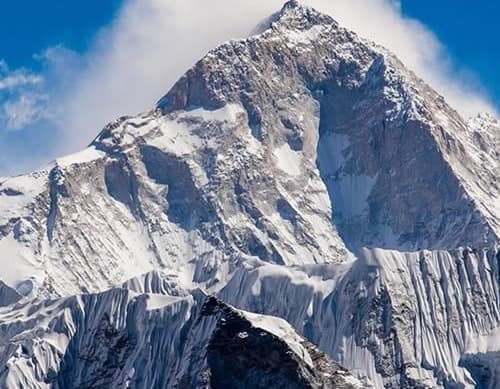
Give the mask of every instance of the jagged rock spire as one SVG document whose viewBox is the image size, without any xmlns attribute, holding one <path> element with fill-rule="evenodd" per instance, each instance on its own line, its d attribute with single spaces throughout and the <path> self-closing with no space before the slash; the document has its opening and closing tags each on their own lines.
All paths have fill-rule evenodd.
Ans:
<svg viewBox="0 0 500 389">
<path fill-rule="evenodd" d="M 300 6 L 300 4 L 298 0 L 290 0 L 285 3 L 283 8 L 292 8 Z"/>
</svg>

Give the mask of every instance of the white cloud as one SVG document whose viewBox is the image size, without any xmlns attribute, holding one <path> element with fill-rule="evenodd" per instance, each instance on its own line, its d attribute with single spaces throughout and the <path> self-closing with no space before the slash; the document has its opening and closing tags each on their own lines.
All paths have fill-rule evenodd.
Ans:
<svg viewBox="0 0 500 389">
<path fill-rule="evenodd" d="M 18 69 L 11 71 L 5 61 L 0 60 L 0 92 L 10 91 L 20 87 L 29 86 L 40 84 L 44 79 L 39 75 L 34 74 L 24 69 Z"/>
<path fill-rule="evenodd" d="M 40 119 L 44 114 L 45 109 L 44 105 L 45 101 L 41 96 L 37 95 L 24 94 L 15 100 L 10 100 L 5 103 L 3 107 L 8 129 L 18 130 Z"/>
<path fill-rule="evenodd" d="M 257 23 L 279 9 L 283 4 L 283 0 L 210 0 L 127 0 L 112 24 L 100 31 L 92 48 L 81 57 L 60 47 L 49 50 L 43 55 L 45 85 L 50 85 L 49 93 L 50 116 L 63 139 L 63 147 L 50 152 L 58 154 L 76 150 L 92 139 L 108 121 L 125 114 L 133 114 L 150 108 L 194 62 L 212 48 L 228 39 L 245 37 Z M 466 117 L 478 111 L 493 111 L 493 107 L 483 92 L 467 77 L 461 77 L 449 59 L 443 46 L 427 28 L 417 21 L 403 17 L 399 3 L 393 0 L 304 0 L 304 2 L 330 14 L 343 25 L 385 46 L 397 54 L 407 65 L 444 95 Z M 25 113 L 31 112 L 27 103 Z"/>
<path fill-rule="evenodd" d="M 44 79 L 41 75 L 34 73 L 22 68 L 13 70 L 10 69 L 5 61 L 0 61 L 0 125 L 8 130 L 16 130 L 21 129 L 44 116 L 46 99 L 42 92 Z"/>
</svg>

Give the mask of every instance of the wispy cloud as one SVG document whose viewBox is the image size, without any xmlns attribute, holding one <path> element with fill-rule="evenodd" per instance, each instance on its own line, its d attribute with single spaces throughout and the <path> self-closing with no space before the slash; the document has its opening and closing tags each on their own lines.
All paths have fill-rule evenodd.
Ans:
<svg viewBox="0 0 500 389">
<path fill-rule="evenodd" d="M 19 69 L 11 70 L 5 61 L 0 61 L 0 125 L 7 130 L 12 130 L 21 129 L 35 121 L 45 112 L 44 105 L 46 101 L 41 91 L 43 88 L 43 77 L 25 69 Z"/>
<path fill-rule="evenodd" d="M 26 93 L 17 98 L 6 101 L 3 106 L 3 113 L 8 129 L 13 130 L 19 130 L 29 125 L 38 121 L 46 116 L 47 112 L 46 104 L 47 102 L 47 97 L 43 95 Z"/>
<path fill-rule="evenodd" d="M 12 95 L 2 106 L 9 119 L 5 126 L 18 129 L 24 126 L 31 132 L 44 131 L 49 138 L 45 144 L 40 144 L 46 158 L 73 151 L 87 144 L 108 121 L 125 114 L 133 114 L 150 108 L 192 64 L 209 50 L 228 39 L 246 37 L 257 23 L 279 9 L 283 4 L 283 0 L 262 0 L 246 1 L 224 0 L 186 0 L 180 1 L 158 0 L 127 0 L 113 22 L 100 31 L 91 49 L 81 56 L 61 47 L 51 48 L 39 56 L 43 70 L 39 76 L 22 71 L 2 73 L 0 62 L 0 88 L 24 90 L 25 94 Z M 454 65 L 447 54 L 446 49 L 429 29 L 417 21 L 403 17 L 399 2 L 392 0 L 304 0 L 304 2 L 330 14 L 346 27 L 385 46 L 394 52 L 412 69 L 445 96 L 449 102 L 466 117 L 478 111 L 494 111 L 493 105 L 474 77 Z M 61 141 L 54 146 L 50 136 L 56 137 Z"/>
<path fill-rule="evenodd" d="M 10 70 L 7 63 L 3 60 L 0 60 L 0 91 L 4 92 L 7 91 L 11 91 L 21 87 L 37 85 L 42 83 L 43 79 L 40 75 L 32 73 L 24 69 L 20 69 Z"/>
</svg>

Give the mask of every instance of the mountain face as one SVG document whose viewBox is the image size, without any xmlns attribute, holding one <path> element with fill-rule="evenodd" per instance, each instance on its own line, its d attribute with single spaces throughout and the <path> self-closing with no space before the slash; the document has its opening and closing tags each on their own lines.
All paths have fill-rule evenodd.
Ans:
<svg viewBox="0 0 500 389">
<path fill-rule="evenodd" d="M 135 117 L 123 117 L 109 124 L 85 151 L 59 159 L 39 172 L 0 180 L 0 386 L 16 388 L 71 387 L 302 387 L 449 388 L 495 387 L 499 386 L 500 272 L 500 124 L 492 116 L 480 115 L 468 122 L 390 52 L 340 27 L 332 18 L 291 0 L 247 39 L 225 43 L 196 63 L 150 111 Z"/>
<path fill-rule="evenodd" d="M 199 290 L 177 296 L 165 295 L 162 286 L 166 281 L 155 271 L 144 277 L 132 280 L 118 288 L 97 294 L 90 294 L 39 302 L 21 303 L 9 311 L 1 312 L 2 322 L 10 322 L 2 336 L 1 363 L 5 367 L 0 374 L 1 387 L 24 388 L 28 387 L 111 388 L 134 387 L 162 388 L 221 387 L 227 388 L 254 387 L 300 388 L 363 388 L 362 383 L 332 361 L 309 342 L 300 337 L 290 325 L 282 319 L 239 311 L 212 297 L 207 297 Z"/>
</svg>

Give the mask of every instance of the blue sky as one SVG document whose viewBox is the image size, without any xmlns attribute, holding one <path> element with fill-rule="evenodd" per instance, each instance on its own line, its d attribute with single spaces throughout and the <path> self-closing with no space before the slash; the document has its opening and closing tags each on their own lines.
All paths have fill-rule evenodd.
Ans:
<svg viewBox="0 0 500 389">
<path fill-rule="evenodd" d="M 216 0 L 209 2 L 202 0 L 16 0 L 2 3 L 0 15 L 0 143 L 0 176 L 32 170 L 57 156 L 80 149 L 92 139 L 106 123 L 123 114 L 133 114 L 150 107 L 189 66 L 207 50 L 226 39 L 243 36 L 262 18 L 278 8 L 285 0 Z M 500 105 L 499 43 L 500 27 L 496 20 L 500 6 L 490 0 L 477 0 L 473 6 L 464 1 L 401 0 L 400 7 L 394 5 L 396 0 L 303 0 L 325 8 L 342 23 L 366 36 L 386 45 L 442 93 L 465 115 L 485 107 L 497 109 Z"/>
<path fill-rule="evenodd" d="M 46 62 L 42 57 L 48 48 L 63 47 L 73 54 L 84 53 L 92 45 L 98 31 L 110 23 L 121 5 L 122 0 L 47 0 L 43 1 L 33 0 L 18 0 L 5 2 L 1 5 L 0 20 L 0 59 L 0 78 L 15 74 L 28 76 L 43 71 Z M 0 128 L 0 175 L 18 173 L 32 169 L 54 157 L 52 150 L 65 150 L 60 147 L 54 124 L 46 118 L 42 118 L 33 123 L 29 123 L 13 130 Z M 0 88 L 0 102 L 16 98 L 24 93 L 32 93 L 32 85 L 19 85 L 19 89 L 7 90 Z M 6 127 L 5 121 L 0 121 L 0 126 Z M 45 84 L 51 80 L 43 80 Z"/>
<path fill-rule="evenodd" d="M 9 63 L 10 67 L 16 68 L 21 66 L 34 67 L 40 65 L 34 60 L 33 55 L 41 52 L 49 47 L 63 45 L 76 51 L 85 51 L 91 43 L 96 31 L 110 22 L 121 4 L 121 0 L 46 0 L 42 1 L 34 0 L 17 0 L 5 2 L 1 5 L 0 20 L 0 36 L 4 37 L 0 41 L 0 57 Z"/>
<path fill-rule="evenodd" d="M 473 2 L 462 0 L 402 0 L 403 13 L 421 21 L 432 30 L 446 47 L 450 55 L 455 62 L 473 72 L 494 99 L 496 106 L 500 106 L 500 24 L 497 17 L 500 13 L 500 2 L 491 0 L 477 0 Z"/>
</svg>

